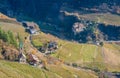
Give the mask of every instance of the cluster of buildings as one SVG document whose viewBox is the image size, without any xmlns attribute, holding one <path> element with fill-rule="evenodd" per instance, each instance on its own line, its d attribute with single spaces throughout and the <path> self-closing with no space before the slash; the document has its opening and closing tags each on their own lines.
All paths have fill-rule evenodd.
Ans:
<svg viewBox="0 0 120 78">
<path fill-rule="evenodd" d="M 38 28 L 37 24 L 36 24 L 33 22 L 22 22 L 22 23 L 28 33 L 29 32 L 31 34 L 36 34 L 38 31 L 37 26 Z"/>
<path fill-rule="evenodd" d="M 19 44 L 19 50 L 18 61 L 21 63 L 26 64 L 27 63 L 34 66 L 39 65 L 40 61 L 41 62 L 37 56 L 32 53 L 30 53 L 26 55 L 24 54 L 24 50 L 23 45 L 24 47 L 23 42 L 20 41 Z"/>
<path fill-rule="evenodd" d="M 49 42 L 43 46 L 42 47 L 41 46 L 39 50 L 43 53 L 47 54 L 51 54 L 55 52 L 56 52 L 56 51 L 58 48 L 58 43 L 53 41 L 51 41 Z"/>
<path fill-rule="evenodd" d="M 26 56 L 24 53 L 23 47 L 23 43 L 20 42 L 19 45 L 19 50 L 18 61 L 21 63 L 26 64 L 27 63 L 31 65 L 36 66 L 44 67 L 44 65 L 40 59 L 33 53 L 28 53 Z M 57 48 L 58 50 L 58 46 L 57 42 L 51 41 L 46 44 L 48 45 L 45 45 L 40 48 L 40 52 L 42 52 L 46 54 L 44 55 L 50 54 L 56 52 Z"/>
<path fill-rule="evenodd" d="M 43 64 L 42 64 L 41 60 L 35 55 L 31 53 L 30 53 L 26 55 L 22 52 L 24 51 L 23 48 L 23 44 L 20 44 L 19 48 L 20 48 L 19 54 L 18 58 L 20 63 L 27 63 L 34 66 L 39 66 L 43 67 L 45 65 Z M 41 47 L 40 47 L 39 51 L 45 54 L 45 55 L 50 54 L 56 52 L 57 48 L 58 50 L 58 46 L 57 42 L 53 41 L 49 41 L 51 42 L 47 42 L 47 44 L 46 44 Z M 33 22 L 22 22 L 22 24 L 28 33 L 29 31 L 30 34 L 34 34 L 38 33 L 39 30 L 37 24 L 36 24 Z"/>
<path fill-rule="evenodd" d="M 18 57 L 19 58 L 19 62 L 25 64 L 25 63 L 29 63 L 31 65 L 35 66 L 39 65 L 40 61 L 36 55 L 32 54 L 28 54 L 26 58 L 26 55 L 25 54 L 21 52 Z"/>
</svg>

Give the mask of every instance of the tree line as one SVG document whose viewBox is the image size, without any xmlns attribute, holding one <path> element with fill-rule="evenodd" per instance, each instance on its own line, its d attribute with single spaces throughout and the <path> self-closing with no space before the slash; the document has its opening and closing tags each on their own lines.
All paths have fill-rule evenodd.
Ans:
<svg viewBox="0 0 120 78">
<path fill-rule="evenodd" d="M 9 43 L 7 44 L 11 44 L 15 46 L 16 48 L 18 46 L 17 43 L 16 37 L 15 37 L 13 33 L 14 32 L 8 31 L 7 32 L 3 30 L 0 28 L 0 39 L 4 40 L 2 41 Z"/>
</svg>

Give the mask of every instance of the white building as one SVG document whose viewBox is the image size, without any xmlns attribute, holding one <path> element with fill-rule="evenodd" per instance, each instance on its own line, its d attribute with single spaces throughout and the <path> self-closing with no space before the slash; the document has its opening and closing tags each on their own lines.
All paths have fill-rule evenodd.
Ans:
<svg viewBox="0 0 120 78">
<path fill-rule="evenodd" d="M 84 24 L 77 22 L 75 23 L 74 24 L 72 28 L 74 35 L 78 34 L 79 33 L 84 30 L 85 27 Z"/>
</svg>

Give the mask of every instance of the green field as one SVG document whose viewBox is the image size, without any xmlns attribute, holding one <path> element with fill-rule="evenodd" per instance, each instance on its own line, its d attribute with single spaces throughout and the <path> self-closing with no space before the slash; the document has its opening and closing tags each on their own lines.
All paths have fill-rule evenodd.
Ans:
<svg viewBox="0 0 120 78">
<path fill-rule="evenodd" d="M 35 36 L 33 36 L 33 41 L 35 41 L 37 42 L 33 44 L 37 46 L 39 44 L 43 43 L 47 41 L 53 40 L 57 42 L 58 42 L 59 46 L 60 44 L 59 48 L 56 53 L 51 55 L 51 56 L 62 59 L 63 60 L 66 62 L 71 63 L 75 63 L 79 65 L 91 68 L 100 68 L 98 69 L 103 70 L 107 68 L 111 71 L 120 71 L 119 64 L 120 62 L 117 62 L 118 59 L 119 61 L 120 59 L 120 58 L 116 58 L 114 57 L 119 57 L 120 53 L 120 46 L 116 44 L 112 43 L 114 44 L 109 44 L 105 43 L 103 47 L 104 48 L 103 52 L 101 46 L 99 46 L 92 44 L 80 44 L 75 42 L 71 42 L 64 40 L 63 40 L 56 38 L 53 36 L 43 33 L 40 34 Z M 109 59 L 112 57 L 116 60 L 111 59 L 111 62 Z M 118 64 L 116 65 L 118 66 L 114 66 L 114 63 Z M 105 57 L 104 55 L 105 53 Z M 106 60 L 107 58 L 108 60 Z"/>
<path fill-rule="evenodd" d="M 57 54 L 53 56 L 55 56 L 63 59 L 67 61 L 68 59 L 70 63 L 71 62 L 84 62 L 82 61 L 87 62 L 91 61 L 89 62 L 93 61 L 94 55 L 96 52 L 97 54 L 96 47 L 96 46 L 89 44 L 81 44 L 69 42 L 66 42 L 65 45 L 62 46 L 62 48 L 58 49 L 57 53 L 55 53 Z"/>
</svg>

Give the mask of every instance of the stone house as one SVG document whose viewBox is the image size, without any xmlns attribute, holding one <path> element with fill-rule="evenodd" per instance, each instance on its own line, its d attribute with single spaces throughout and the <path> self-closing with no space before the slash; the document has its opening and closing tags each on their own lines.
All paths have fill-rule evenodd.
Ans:
<svg viewBox="0 0 120 78">
<path fill-rule="evenodd" d="M 30 34 L 34 34 L 37 33 L 38 29 L 37 31 L 37 24 L 36 24 L 33 22 L 25 22 L 23 21 L 22 23 L 23 25 Z"/>
<path fill-rule="evenodd" d="M 26 56 L 21 52 L 18 57 L 20 63 L 26 63 Z"/>
<path fill-rule="evenodd" d="M 35 66 L 39 64 L 39 60 L 37 56 L 33 54 L 29 54 L 28 56 L 28 60 L 29 64 L 30 64 Z"/>
<path fill-rule="evenodd" d="M 50 54 L 55 52 L 58 48 L 58 43 L 54 41 L 51 41 L 41 47 L 40 48 L 39 50 L 44 53 L 46 54 Z"/>
</svg>

